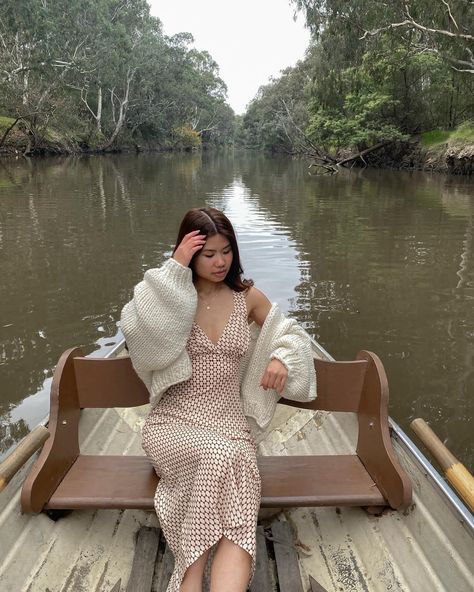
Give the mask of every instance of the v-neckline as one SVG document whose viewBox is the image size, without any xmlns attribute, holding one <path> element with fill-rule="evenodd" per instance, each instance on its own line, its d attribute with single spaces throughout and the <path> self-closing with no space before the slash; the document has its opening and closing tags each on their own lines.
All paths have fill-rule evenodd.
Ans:
<svg viewBox="0 0 474 592">
<path fill-rule="evenodd" d="M 233 302 L 232 310 L 228 318 L 226 323 L 220 336 L 216 342 L 212 341 L 212 340 L 200 325 L 194 321 L 194 324 L 214 347 L 218 346 L 220 342 L 224 336 L 229 325 L 231 319 L 234 314 L 236 308 L 235 305 L 235 292 L 236 291 L 232 290 Z"/>
</svg>

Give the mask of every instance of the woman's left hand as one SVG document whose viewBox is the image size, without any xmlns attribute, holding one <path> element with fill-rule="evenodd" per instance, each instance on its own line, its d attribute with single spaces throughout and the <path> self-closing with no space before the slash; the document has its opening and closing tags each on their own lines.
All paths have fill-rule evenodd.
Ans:
<svg viewBox="0 0 474 592">
<path fill-rule="evenodd" d="M 278 393 L 281 396 L 285 388 L 288 375 L 288 371 L 284 364 L 277 359 L 272 359 L 267 366 L 260 383 L 260 385 L 264 390 L 271 389 L 275 389 Z"/>
</svg>

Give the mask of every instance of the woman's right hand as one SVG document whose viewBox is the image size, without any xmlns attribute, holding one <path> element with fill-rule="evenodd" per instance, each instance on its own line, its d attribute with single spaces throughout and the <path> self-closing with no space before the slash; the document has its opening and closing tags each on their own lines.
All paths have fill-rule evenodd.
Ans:
<svg viewBox="0 0 474 592">
<path fill-rule="evenodd" d="M 198 229 L 185 235 L 173 254 L 173 258 L 179 263 L 186 267 L 188 267 L 191 260 L 195 253 L 203 247 L 206 241 L 206 235 L 202 235 Z"/>
</svg>

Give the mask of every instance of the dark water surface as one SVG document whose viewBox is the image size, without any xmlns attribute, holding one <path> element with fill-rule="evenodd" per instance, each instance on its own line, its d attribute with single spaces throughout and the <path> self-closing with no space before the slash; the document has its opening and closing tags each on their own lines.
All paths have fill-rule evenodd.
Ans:
<svg viewBox="0 0 474 592">
<path fill-rule="evenodd" d="M 192 206 L 213 206 L 225 210 L 237 228 L 245 274 L 303 325 L 337 359 L 352 358 L 360 348 L 378 352 L 387 370 L 391 392 L 390 415 L 404 428 L 417 415 L 429 420 L 442 439 L 472 470 L 473 462 L 474 333 L 474 180 L 416 173 L 363 170 L 344 171 L 332 177 L 309 176 L 307 163 L 252 154 L 208 154 L 196 155 L 136 155 L 0 162 L 0 453 L 5 451 L 46 415 L 48 408 L 47 381 L 62 350 L 81 344 L 85 352 L 101 352 L 117 339 L 117 322 L 121 308 L 146 269 L 161 264 L 170 254 L 183 213 Z"/>
</svg>

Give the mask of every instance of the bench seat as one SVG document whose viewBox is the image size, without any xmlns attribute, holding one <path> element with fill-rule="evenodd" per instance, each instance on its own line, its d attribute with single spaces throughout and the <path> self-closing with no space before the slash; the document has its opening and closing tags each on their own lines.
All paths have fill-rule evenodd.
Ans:
<svg viewBox="0 0 474 592">
<path fill-rule="evenodd" d="M 356 455 L 321 456 L 304 456 L 259 457 L 258 463 L 262 481 L 262 507 L 321 506 L 385 506 L 386 501 Z M 44 509 L 153 509 L 153 499 L 158 480 L 155 472 L 147 458 L 142 456 L 106 456 L 80 455 L 76 460 L 47 503 Z"/>
</svg>

